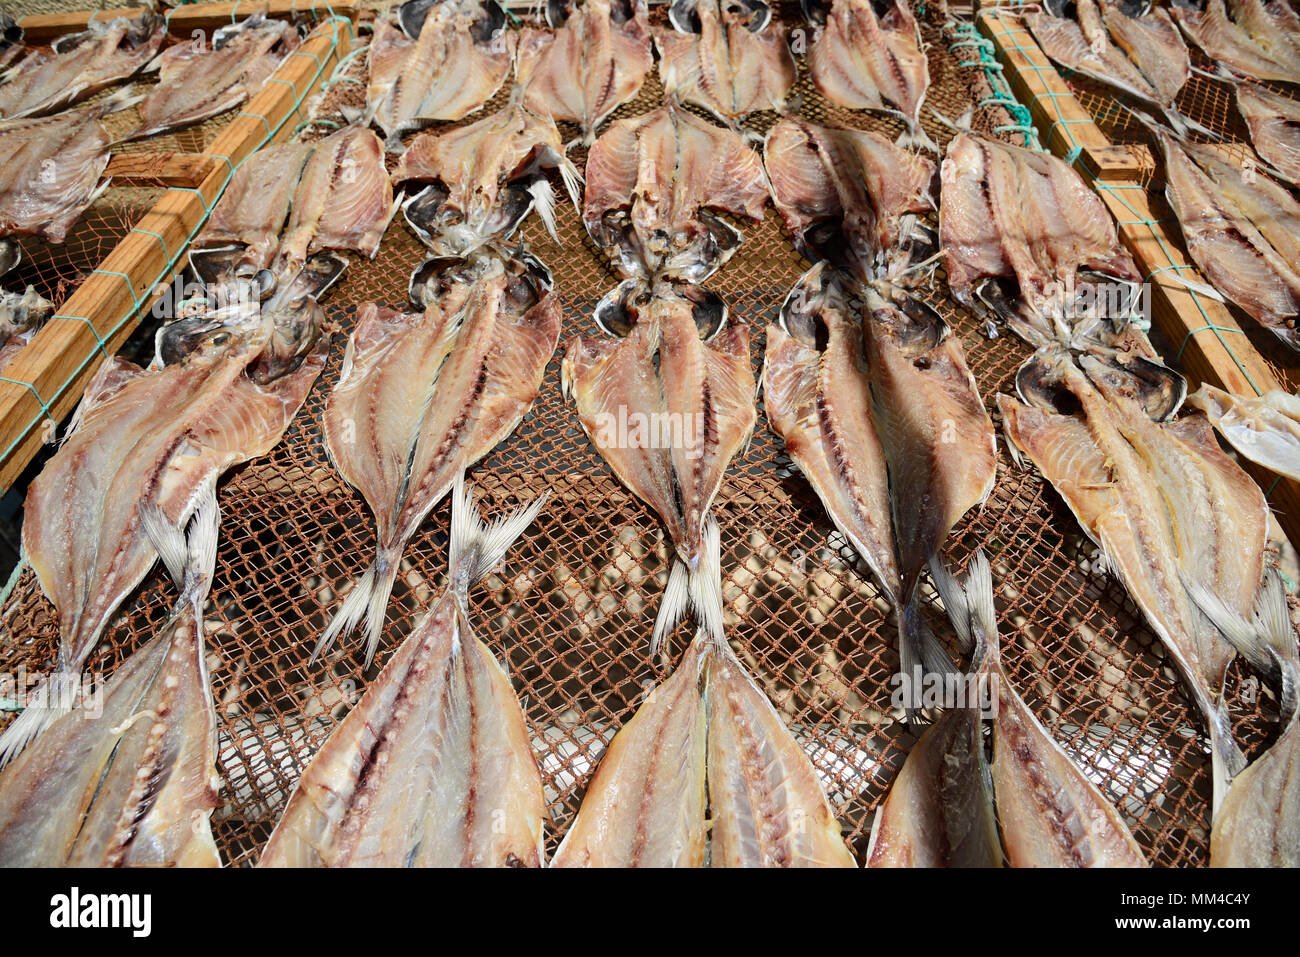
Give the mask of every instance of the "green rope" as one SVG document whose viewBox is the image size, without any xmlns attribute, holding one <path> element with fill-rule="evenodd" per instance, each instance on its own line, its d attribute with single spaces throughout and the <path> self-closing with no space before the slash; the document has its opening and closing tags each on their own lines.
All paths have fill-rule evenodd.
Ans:
<svg viewBox="0 0 1300 957">
<path fill-rule="evenodd" d="M 981 106 L 996 105 L 1003 107 L 1012 117 L 1014 122 L 994 128 L 996 133 L 1008 132 L 1019 133 L 1023 138 L 1025 147 L 1042 150 L 1029 110 L 1016 99 L 1003 76 L 1004 66 L 997 61 L 995 47 L 990 40 L 980 35 L 974 22 L 950 20 L 946 25 L 957 39 L 948 45 L 954 50 L 970 47 L 976 51 L 976 59 L 959 61 L 960 68 L 982 68 L 994 95 L 979 102 Z"/>
</svg>

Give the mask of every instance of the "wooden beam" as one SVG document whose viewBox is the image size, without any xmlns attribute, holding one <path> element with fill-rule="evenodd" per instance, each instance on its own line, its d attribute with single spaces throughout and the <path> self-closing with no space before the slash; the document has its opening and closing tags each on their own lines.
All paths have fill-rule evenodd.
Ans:
<svg viewBox="0 0 1300 957">
<path fill-rule="evenodd" d="M 104 174 L 119 184 L 144 185 L 161 185 L 191 188 L 198 186 L 219 162 L 208 155 L 182 152 L 163 152 L 159 153 L 118 153 L 112 155 Z"/>
<path fill-rule="evenodd" d="M 1008 83 L 1017 99 L 1027 106 L 1045 147 L 1054 154 L 1063 157 L 1069 156 L 1077 147 L 1080 151 L 1074 163 L 1083 172 L 1102 181 L 1121 182 L 1141 179 L 1144 169 L 1127 147 L 1113 145 L 1097 126 L 1091 114 L 1083 108 L 1028 30 L 1016 16 L 1001 10 L 987 10 L 980 13 L 977 21 L 980 32 L 992 42 Z"/>
<path fill-rule="evenodd" d="M 235 2 L 188 4 L 172 8 L 168 22 L 169 33 L 178 37 L 189 37 L 194 30 L 210 30 L 242 19 L 266 7 L 272 18 L 286 18 L 300 14 L 321 19 L 333 13 L 355 20 L 359 0 L 274 0 L 239 0 Z M 145 6 L 108 10 L 89 10 L 65 13 L 30 15 L 19 20 L 27 42 L 46 42 L 64 34 L 83 31 L 91 21 L 106 22 L 118 17 L 138 18 L 145 10 Z"/>
<path fill-rule="evenodd" d="M 329 77 L 334 66 L 347 53 L 352 36 L 346 26 L 324 22 L 284 64 L 236 118 L 216 138 L 205 155 L 214 165 L 194 189 L 170 189 L 111 252 L 6 369 L 6 381 L 0 383 L 0 488 L 9 488 L 38 451 L 47 434 L 40 396 L 59 421 L 71 412 L 103 358 L 100 340 L 109 354 L 117 350 L 138 325 L 140 317 L 185 264 L 181 254 L 189 238 L 221 195 L 234 166 L 264 144 L 288 139 L 299 120 L 306 120 L 306 102 Z"/>
</svg>

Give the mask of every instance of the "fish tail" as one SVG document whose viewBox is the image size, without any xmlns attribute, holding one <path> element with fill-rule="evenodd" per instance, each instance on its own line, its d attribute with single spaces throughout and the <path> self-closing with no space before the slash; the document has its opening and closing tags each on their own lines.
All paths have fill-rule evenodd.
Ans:
<svg viewBox="0 0 1300 957">
<path fill-rule="evenodd" d="M 688 610 L 693 610 L 701 629 L 711 639 L 724 644 L 724 619 L 720 564 L 720 532 L 714 516 L 708 515 L 703 525 L 698 563 L 693 568 L 678 557 L 674 562 L 656 621 L 651 644 L 651 654 L 657 654 L 664 638 L 685 616 Z"/>
<path fill-rule="evenodd" d="M 453 485 L 449 571 L 452 586 L 463 599 L 471 586 L 484 578 L 502 562 L 507 551 L 535 519 L 548 498 L 549 492 L 544 492 L 531 502 L 489 522 L 485 522 L 477 508 L 472 491 L 465 482 L 464 471 L 459 471 Z"/>
<path fill-rule="evenodd" d="M 0 736 L 0 769 L 15 758 L 40 734 L 62 717 L 73 710 L 68 694 L 57 694 L 56 700 L 50 701 L 51 694 L 61 687 L 70 687 L 67 683 L 75 679 L 75 673 L 61 666 L 33 692 L 27 706 Z"/>
<path fill-rule="evenodd" d="M 355 629 L 364 618 L 366 625 L 366 668 L 371 663 L 382 635 L 386 610 L 400 564 L 401 548 L 381 548 L 375 561 L 356 583 L 319 639 L 308 663 L 312 664 L 331 647 L 338 637 Z"/>
<path fill-rule="evenodd" d="M 527 190 L 532 198 L 534 207 L 548 233 L 556 242 L 560 242 L 556 228 L 555 212 L 556 200 L 554 191 L 549 181 L 543 176 L 539 175 L 527 186 Z"/>
<path fill-rule="evenodd" d="M 1212 820 L 1217 816 L 1223 800 L 1233 779 L 1245 769 L 1246 758 L 1235 742 L 1226 703 L 1221 696 L 1210 706 L 1203 706 L 1210 733 L 1212 781 Z"/>
<path fill-rule="evenodd" d="M 220 524 L 220 512 L 216 501 L 215 488 L 210 485 L 201 492 L 188 527 L 188 536 L 170 522 L 156 504 L 143 500 L 139 501 L 139 510 L 144 530 L 174 581 L 181 590 L 183 600 L 191 600 L 206 593 L 213 579 Z"/>
</svg>

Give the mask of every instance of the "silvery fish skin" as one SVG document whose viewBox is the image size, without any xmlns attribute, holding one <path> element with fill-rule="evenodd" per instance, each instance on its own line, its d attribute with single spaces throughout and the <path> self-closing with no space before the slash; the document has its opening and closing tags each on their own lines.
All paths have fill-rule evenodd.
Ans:
<svg viewBox="0 0 1300 957">
<path fill-rule="evenodd" d="M 728 322 L 715 297 L 699 289 L 660 287 L 627 304 L 628 331 L 621 339 L 573 337 L 567 344 L 561 370 L 563 391 L 575 404 L 581 426 L 620 481 L 657 512 L 666 526 L 677 557 L 655 631 L 656 644 L 678 619 L 688 602 L 702 612 L 713 605 L 699 600 L 698 588 L 707 587 L 708 578 L 698 579 L 704 568 L 704 531 L 710 507 L 732 457 L 746 445 L 756 422 L 755 400 L 756 386 L 749 359 L 749 327 L 741 321 Z M 720 633 L 720 620 L 709 624 Z"/>
<path fill-rule="evenodd" d="M 476 0 L 443 0 L 431 3 L 415 0 L 399 9 L 424 7 L 425 17 L 390 15 L 377 19 L 368 55 L 367 113 L 386 135 L 388 148 L 398 150 L 401 134 L 432 122 L 457 120 L 482 108 L 502 85 L 510 71 L 514 59 L 515 33 L 505 29 L 504 17 L 497 5 Z M 409 33 L 407 28 L 418 19 L 422 21 Z"/>
<path fill-rule="evenodd" d="M 7 70 L 0 84 L 0 118 L 15 118 L 47 113 L 74 103 L 112 84 L 133 76 L 154 58 L 167 35 L 166 22 L 151 9 L 134 19 L 119 17 L 107 22 L 91 21 L 86 31 L 62 36 L 49 47 L 29 48 L 26 54 Z"/>
<path fill-rule="evenodd" d="M 61 634 L 55 675 L 65 679 L 78 674 L 121 603 L 147 575 L 157 555 L 143 527 L 139 502 L 158 507 L 175 528 L 185 525 L 200 500 L 229 468 L 268 453 L 278 442 L 323 367 L 330 337 L 320 331 L 320 312 L 313 301 L 287 303 L 274 300 L 253 311 L 236 305 L 224 313 L 178 321 L 160 331 L 158 357 L 145 369 L 117 356 L 106 361 L 90 383 L 63 444 L 28 488 L 22 546 L 43 590 L 57 610 Z M 66 708 L 31 706 L 0 736 L 0 763 L 12 757 Z"/>
<path fill-rule="evenodd" d="M 1243 397 L 1203 384 L 1198 392 L 1188 396 L 1188 402 L 1205 413 L 1215 428 L 1238 453 L 1278 473 L 1300 481 L 1300 398 L 1277 389 L 1259 397 Z"/>
<path fill-rule="evenodd" d="M 484 525 L 459 475 L 453 504 L 450 587 L 415 626 L 375 680 L 306 767 L 260 859 L 261 867 L 540 867 L 543 862 L 544 791 L 524 715 L 504 668 L 474 631 L 467 614 L 467 589 L 494 570 L 515 538 L 533 521 L 543 501 L 539 500 L 492 526 Z"/>
<path fill-rule="evenodd" d="M 872 132 L 818 126 L 788 115 L 771 128 L 764 143 L 765 164 L 775 205 L 795 239 L 796 248 L 813 261 L 828 259 L 864 283 L 880 277 L 907 284 L 909 270 L 930 238 L 915 219 L 935 206 L 931 185 L 936 165 L 918 153 L 904 150 Z"/>
<path fill-rule="evenodd" d="M 922 49 L 919 28 L 906 0 L 892 0 L 883 16 L 878 16 L 872 0 L 833 0 L 824 26 L 818 30 L 808 57 L 812 75 L 818 90 L 831 101 L 847 108 L 877 111 L 895 111 L 905 119 L 914 133 L 919 131 L 919 118 L 930 83 L 927 57 Z"/>
<path fill-rule="evenodd" d="M 1257 84 L 1241 83 L 1235 87 L 1238 109 L 1249 126 L 1252 144 L 1262 158 L 1293 184 L 1300 183 L 1300 103 L 1291 98 L 1277 95 Z"/>
<path fill-rule="evenodd" d="M 163 51 L 157 84 L 139 107 L 143 123 L 127 139 L 141 138 L 196 123 L 234 108 L 254 95 L 297 45 L 295 31 L 286 21 L 268 19 L 258 12 L 234 26 L 219 31 L 210 48 L 200 42 L 175 44 Z"/>
<path fill-rule="evenodd" d="M 1158 136 L 1165 159 L 1166 196 L 1175 213 L 1192 259 L 1215 287 L 1291 348 L 1300 350 L 1300 338 L 1296 326 L 1300 319 L 1300 205 L 1289 192 L 1265 176 L 1254 176 L 1248 183 L 1239 164 L 1228 162 L 1210 148 L 1179 142 L 1163 131 Z"/>
<path fill-rule="evenodd" d="M 23 50 L 24 31 L 9 13 L 0 8 L 0 69 L 4 68 L 18 56 Z"/>
<path fill-rule="evenodd" d="M 1063 389 L 1078 402 L 1080 411 L 1066 414 L 998 396 L 1009 441 L 1027 455 L 1064 498 L 1085 531 L 1102 549 L 1108 562 L 1173 657 L 1210 730 L 1214 777 L 1214 805 L 1219 806 L 1228 782 L 1244 762 L 1232 738 L 1222 700 L 1222 682 L 1233 649 L 1189 597 L 1183 579 L 1204 583 L 1222 594 L 1234 608 L 1248 610 L 1260 578 L 1268 509 L 1258 488 L 1218 448 L 1206 422 L 1193 416 L 1164 426 L 1153 422 L 1132 390 L 1132 379 L 1097 359 L 1085 357 L 1083 370 L 1064 355 L 1042 358 L 1032 372 L 1044 394 Z"/>
<path fill-rule="evenodd" d="M 406 188 L 413 196 L 404 206 L 406 220 L 437 256 L 463 256 L 489 241 L 508 238 L 536 202 L 547 228 L 554 232 L 553 194 L 542 170 L 558 169 L 575 204 L 579 208 L 579 173 L 566 156 L 555 122 L 517 103 L 472 124 L 444 132 L 419 134 L 411 143 L 390 175 L 395 188 Z"/>
<path fill-rule="evenodd" d="M 1231 19 L 1224 0 L 1205 0 L 1203 9 L 1194 9 L 1175 4 L 1171 6 L 1171 14 L 1188 38 L 1194 42 L 1230 76 L 1259 80 L 1276 80 L 1300 84 L 1300 29 L 1295 12 L 1284 3 L 1255 0 L 1234 0 Z"/>
<path fill-rule="evenodd" d="M 730 258 L 743 240 L 739 232 L 715 214 L 716 210 L 758 222 L 770 193 L 760 157 L 735 131 L 722 129 L 670 103 L 650 114 L 613 123 L 591 148 L 587 163 L 583 220 L 589 234 L 623 276 L 701 282 Z"/>
<path fill-rule="evenodd" d="M 717 0 L 680 0 L 673 4 L 674 14 L 687 7 L 698 28 L 692 31 L 682 30 L 681 16 L 674 18 L 674 29 L 656 28 L 652 31 L 660 59 L 660 69 L 666 95 L 701 107 L 731 126 L 752 113 L 764 110 L 783 111 L 796 83 L 795 64 L 782 33 L 769 25 L 756 29 L 750 22 L 750 12 L 741 4 L 721 3 Z"/>
<path fill-rule="evenodd" d="M 552 23 L 554 30 L 526 27 L 519 32 L 515 71 L 516 82 L 523 90 L 523 103 L 536 114 L 581 125 L 581 141 L 590 146 L 599 127 L 617 107 L 635 98 L 653 65 L 646 0 L 587 0 L 562 23 Z"/>
<path fill-rule="evenodd" d="M 1133 285 L 1142 282 L 1134 262 L 1119 242 L 1115 222 L 1098 196 L 1071 167 L 1048 153 L 1036 152 L 963 133 L 954 138 L 941 165 L 940 241 L 951 291 L 961 303 L 974 307 L 989 298 L 986 288 L 989 282 L 1004 283 L 1012 287 L 993 308 L 1015 333 L 1035 347 L 1057 343 L 1080 345 L 1098 337 L 1098 317 L 1079 314 L 1072 297 L 1094 278 Z"/>
<path fill-rule="evenodd" d="M 0 120 L 0 236 L 34 235 L 53 242 L 62 242 L 79 217 L 107 186 L 100 180 L 109 160 L 110 137 L 100 120 L 123 105 L 120 97 L 111 97 L 100 103 L 75 108 L 48 118 Z"/>
<path fill-rule="evenodd" d="M 367 622 L 366 663 L 372 659 L 382 634 L 386 606 L 405 545 L 462 470 L 481 458 L 513 431 L 531 407 L 559 337 L 561 318 L 559 297 L 552 292 L 550 275 L 535 262 L 492 255 L 447 269 L 423 314 L 403 314 L 372 304 L 363 305 L 346 352 L 341 377 L 329 396 L 323 416 L 324 441 L 332 463 L 346 481 L 361 493 L 375 518 L 378 552 L 373 564 L 352 589 L 315 648 L 317 656 L 364 618 Z"/>
<path fill-rule="evenodd" d="M 218 802 L 216 719 L 208 678 L 203 639 L 203 607 L 211 582 L 220 519 L 211 487 L 197 506 L 188 551 L 184 537 L 156 509 L 145 519 L 182 591 L 174 609 L 159 633 L 127 658 L 101 692 L 102 713 L 85 713 L 88 703 L 57 720 L 37 741 L 0 773 L 0 866 L 89 867 L 146 866 L 218 867 L 221 862 L 208 821 Z"/>
</svg>

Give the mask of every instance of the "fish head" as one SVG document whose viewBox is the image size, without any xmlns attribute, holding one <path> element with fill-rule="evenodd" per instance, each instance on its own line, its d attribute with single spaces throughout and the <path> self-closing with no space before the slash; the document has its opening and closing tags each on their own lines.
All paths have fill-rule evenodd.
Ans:
<svg viewBox="0 0 1300 957">
<path fill-rule="evenodd" d="M 397 21 L 400 28 L 405 35 L 412 39 L 417 39 L 421 32 L 429 12 L 432 8 L 444 0 L 408 0 L 397 8 Z"/>
<path fill-rule="evenodd" d="M 207 286 L 218 285 L 234 277 L 247 278 L 254 271 L 243 262 L 248 246 L 242 243 L 231 243 L 222 245 L 190 249 L 188 256 L 190 267 L 201 283 Z"/>
<path fill-rule="evenodd" d="M 707 342 L 716 337 L 727 325 L 729 314 L 725 301 L 716 293 L 701 286 L 693 284 L 675 287 L 676 295 L 689 304 L 697 334 L 702 341 Z"/>
<path fill-rule="evenodd" d="M 1042 314 L 1013 277 L 995 276 L 983 279 L 973 287 L 974 298 L 971 304 L 986 320 L 986 330 L 991 338 L 996 336 L 996 323 L 1000 322 L 1011 328 L 1017 335 L 1036 348 L 1044 347 L 1056 341 L 1052 333 L 1052 324 Z"/>
<path fill-rule="evenodd" d="M 1041 348 L 1022 364 L 1016 373 L 1015 384 L 1018 397 L 1025 404 L 1044 411 L 1066 415 L 1074 415 L 1083 408 L 1077 396 L 1070 387 L 1069 372 L 1072 359 L 1067 351 L 1058 347 Z"/>
<path fill-rule="evenodd" d="M 677 32 L 687 34 L 700 34 L 702 27 L 698 7 L 701 0 L 672 0 L 669 7 L 669 21 Z"/>
<path fill-rule="evenodd" d="M 800 0 L 800 6 L 804 19 L 810 26 L 821 27 L 827 22 L 832 5 L 832 0 Z"/>
<path fill-rule="evenodd" d="M 843 285 L 838 273 L 824 262 L 820 262 L 801 276 L 787 294 L 777 315 L 777 323 L 786 334 L 806 346 L 821 352 L 831 339 L 824 315 L 827 311 L 838 310 L 842 312 L 847 302 Z"/>
<path fill-rule="evenodd" d="M 24 30 L 11 15 L 0 9 L 0 38 L 5 46 L 22 43 L 24 36 Z"/>
<path fill-rule="evenodd" d="M 506 15 L 505 11 L 496 0 L 486 0 L 481 5 L 481 10 L 471 23 L 471 34 L 477 44 L 487 44 L 500 35 L 506 27 Z"/>
<path fill-rule="evenodd" d="M 568 0 L 546 0 L 545 7 L 545 19 L 547 24 L 554 29 L 561 29 L 575 11 L 574 5 Z"/>
<path fill-rule="evenodd" d="M 658 267 L 655 271 L 666 278 L 684 280 L 691 283 L 703 282 L 732 257 L 743 242 L 743 235 L 739 229 L 710 210 L 701 208 L 696 213 L 693 219 L 671 230 L 655 230 L 646 243 L 648 256 Z"/>
<path fill-rule="evenodd" d="M 885 282 L 876 282 L 865 287 L 864 296 L 872 331 L 872 339 L 885 342 L 907 358 L 916 360 L 931 353 L 947 338 L 951 330 L 936 310 L 899 287 Z"/>
<path fill-rule="evenodd" d="M 772 12 L 770 4 L 763 0 L 721 0 L 720 4 L 723 21 L 729 24 L 742 24 L 751 32 L 756 33 L 763 31 L 771 20 Z"/>
<path fill-rule="evenodd" d="M 1042 0 L 1042 6 L 1051 16 L 1063 19 L 1075 19 L 1076 15 L 1077 7 L 1075 0 Z"/>
<path fill-rule="evenodd" d="M 1153 358 L 1139 354 L 1118 352 L 1111 354 L 1091 352 L 1080 357 L 1080 365 L 1089 379 L 1105 397 L 1119 396 L 1138 404 L 1150 419 L 1157 422 L 1169 421 L 1176 413 L 1187 396 L 1187 380 L 1180 374 Z"/>
<path fill-rule="evenodd" d="M 1106 0 L 1104 5 L 1131 18 L 1141 18 L 1147 16 L 1151 12 L 1153 5 L 1150 0 Z"/>
<path fill-rule="evenodd" d="M 0 277 L 15 269 L 21 261 L 21 245 L 15 240 L 6 238 L 0 240 Z"/>
<path fill-rule="evenodd" d="M 162 365 L 193 364 L 208 365 L 222 360 L 255 327 L 257 311 L 249 311 L 244 307 L 231 306 L 213 309 L 198 315 L 173 320 L 159 329 L 156 338 L 156 355 Z"/>
<path fill-rule="evenodd" d="M 34 286 L 28 285 L 23 294 L 0 292 L 0 337 L 41 327 L 53 314 L 55 309 L 54 304 L 39 295 Z"/>
<path fill-rule="evenodd" d="M 411 302 L 421 308 L 425 308 L 442 297 L 452 285 L 473 283 L 482 272 L 480 266 L 461 256 L 436 256 L 425 260 L 414 269 L 408 284 L 408 293 Z"/>
<path fill-rule="evenodd" d="M 652 297 L 650 289 L 644 281 L 638 278 L 630 278 L 622 282 L 603 297 L 597 304 L 594 311 L 594 319 L 601 330 L 613 337 L 622 338 L 628 335 Z"/>
<path fill-rule="evenodd" d="M 265 346 L 248 369 L 250 377 L 259 384 L 268 384 L 296 370 L 307 355 L 315 349 L 321 334 L 324 318 L 323 313 L 315 297 L 309 294 L 295 298 L 278 301 L 274 299 L 263 308 L 264 327 L 268 333 Z"/>
<path fill-rule="evenodd" d="M 552 291 L 554 284 L 552 273 L 538 258 L 521 246 L 511 251 L 499 250 L 505 273 L 504 302 L 516 315 L 523 315 L 539 303 Z"/>
</svg>

